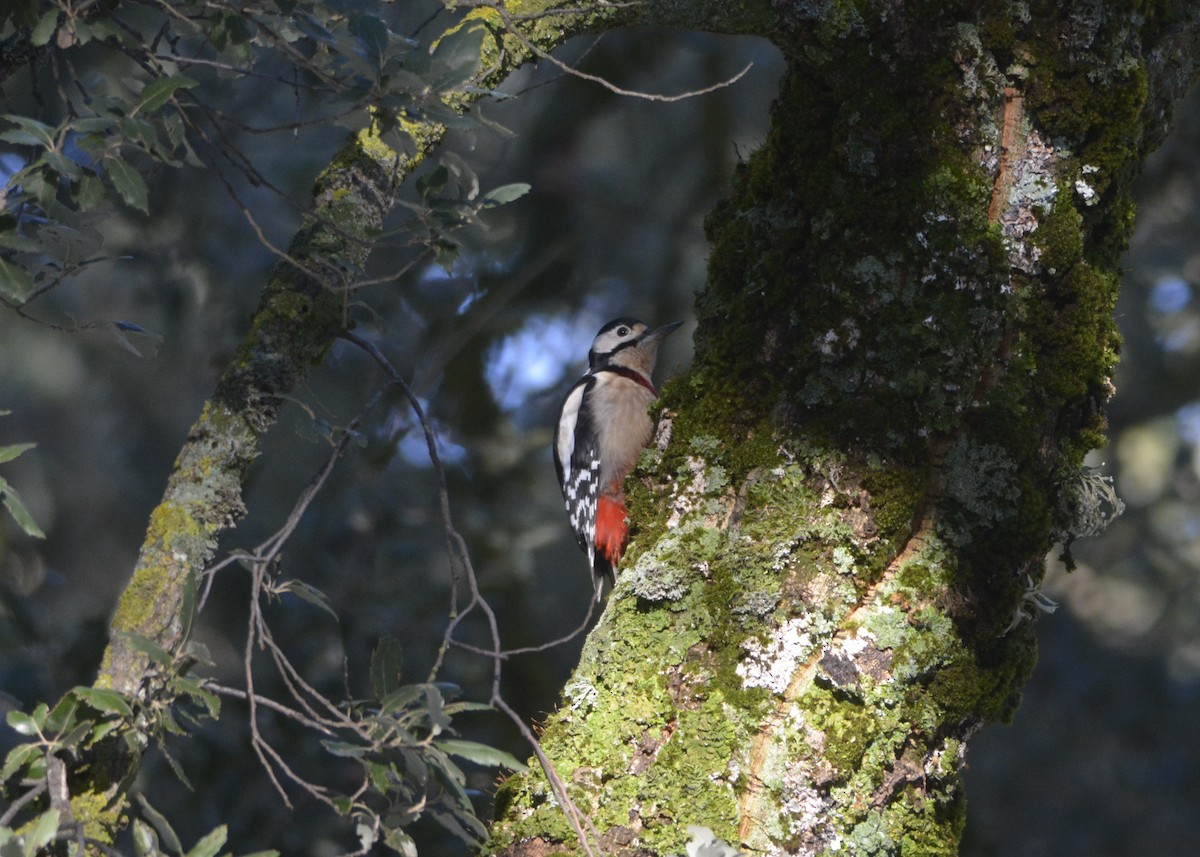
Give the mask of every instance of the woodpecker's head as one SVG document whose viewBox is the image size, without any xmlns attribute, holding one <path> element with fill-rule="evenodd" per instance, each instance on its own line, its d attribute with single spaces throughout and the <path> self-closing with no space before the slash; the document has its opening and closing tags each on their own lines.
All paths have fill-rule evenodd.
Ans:
<svg viewBox="0 0 1200 857">
<path fill-rule="evenodd" d="M 642 322 L 631 318 L 619 318 L 605 324 L 599 331 L 589 352 L 589 365 L 591 372 L 610 366 L 620 366 L 635 370 L 649 378 L 654 368 L 659 345 L 665 337 L 682 325 L 682 322 L 675 322 L 652 329 Z"/>
</svg>

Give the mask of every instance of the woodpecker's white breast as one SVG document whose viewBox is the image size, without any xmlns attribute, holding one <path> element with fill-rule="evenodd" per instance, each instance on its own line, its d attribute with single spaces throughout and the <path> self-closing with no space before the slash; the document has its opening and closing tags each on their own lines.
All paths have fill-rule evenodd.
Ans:
<svg viewBox="0 0 1200 857">
<path fill-rule="evenodd" d="M 635 381 L 616 373 L 602 371 L 596 373 L 594 386 L 586 399 L 593 425 L 597 427 L 601 461 L 599 483 L 601 491 L 620 490 L 620 483 L 632 468 L 641 452 L 650 441 L 654 426 L 646 410 L 655 397 L 651 390 Z"/>
</svg>

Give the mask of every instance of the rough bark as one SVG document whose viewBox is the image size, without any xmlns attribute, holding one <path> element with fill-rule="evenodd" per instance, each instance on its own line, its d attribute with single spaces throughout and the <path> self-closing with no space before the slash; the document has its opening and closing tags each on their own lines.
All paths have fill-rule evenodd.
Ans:
<svg viewBox="0 0 1200 857">
<path fill-rule="evenodd" d="M 629 854 L 683 854 L 688 825 L 703 825 L 743 850 L 773 854 L 955 854 L 966 812 L 960 776 L 967 740 L 982 724 L 1011 717 L 1037 654 L 1028 621 L 1012 626 L 1040 581 L 1046 550 L 1071 534 L 1083 495 L 1083 454 L 1100 443 L 1119 341 L 1113 320 L 1118 260 L 1132 225 L 1131 183 L 1144 156 L 1165 132 L 1171 104 L 1194 79 L 1198 13 L 1184 4 L 1081 3 L 779 3 L 771 36 L 789 60 L 766 145 L 739 170 L 731 200 L 709 217 L 712 256 L 708 290 L 699 298 L 696 365 L 666 388 L 658 441 L 627 485 L 636 534 L 611 597 L 541 741 L 605 850 Z M 491 847 L 506 854 L 542 854 L 580 848 L 544 778 L 534 770 L 502 785 Z"/>
</svg>

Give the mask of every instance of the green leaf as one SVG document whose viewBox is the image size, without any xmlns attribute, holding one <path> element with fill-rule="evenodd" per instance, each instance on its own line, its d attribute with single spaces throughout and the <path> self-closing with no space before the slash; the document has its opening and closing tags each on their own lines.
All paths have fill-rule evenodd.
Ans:
<svg viewBox="0 0 1200 857">
<path fill-rule="evenodd" d="M 364 746 L 337 741 L 329 741 L 325 740 L 321 742 L 328 752 L 336 756 L 350 758 L 362 758 L 367 752 L 369 748 Z"/>
<path fill-rule="evenodd" d="M 514 771 L 527 771 L 527 766 L 507 752 L 484 744 L 471 741 L 455 739 L 442 739 L 433 743 L 448 754 L 454 756 L 483 765 L 504 767 Z"/>
<path fill-rule="evenodd" d="M 290 580 L 280 588 L 291 593 L 304 600 L 321 608 L 326 611 L 336 620 L 340 621 L 326 595 L 318 589 L 300 580 Z"/>
<path fill-rule="evenodd" d="M 426 711 L 430 720 L 431 733 L 434 737 L 450 730 L 451 725 L 449 716 L 445 712 L 444 707 L 445 703 L 441 692 L 436 685 L 425 685 Z"/>
<path fill-rule="evenodd" d="M 16 129 L 11 130 L 0 133 L 0 139 L 22 145 L 30 145 L 50 149 L 55 148 L 55 139 L 58 129 L 32 118 L 13 114 L 7 114 L 0 118 L 17 125 Z"/>
<path fill-rule="evenodd" d="M 170 668 L 174 660 L 169 653 L 156 643 L 143 635 L 128 632 L 123 635 L 132 648 L 148 657 L 160 666 Z"/>
<path fill-rule="evenodd" d="M 390 636 L 385 636 L 379 642 L 371 657 L 370 672 L 372 687 L 376 698 L 381 700 L 399 687 L 403 668 L 403 650 L 399 641 Z"/>
<path fill-rule="evenodd" d="M 32 857 L 52 841 L 58 831 L 59 813 L 58 809 L 50 809 L 38 817 L 24 830 L 24 848 L 26 857 Z"/>
<path fill-rule="evenodd" d="M 167 849 L 176 853 L 182 853 L 182 846 L 178 837 L 170 824 L 164 816 L 152 806 L 143 794 L 139 793 L 137 799 L 141 809 L 141 813 L 152 826 L 157 833 L 155 840 L 155 848 L 160 837 Z"/>
<path fill-rule="evenodd" d="M 303 10 L 296 10 L 291 18 L 298 30 L 310 39 L 326 45 L 333 46 L 337 44 L 337 37 L 329 30 L 314 16 Z"/>
<path fill-rule="evenodd" d="M 121 31 L 116 26 L 107 20 L 92 19 L 88 23 L 93 38 L 99 40 L 107 38 L 112 38 L 119 39 Z"/>
<path fill-rule="evenodd" d="M 432 52 L 433 73 L 431 83 L 434 89 L 438 91 L 457 88 L 471 80 L 475 75 L 479 66 L 483 41 L 489 32 L 485 26 L 475 20 L 461 24 L 438 40 Z"/>
<path fill-rule="evenodd" d="M 49 210 L 56 204 L 58 183 L 57 177 L 53 177 L 48 181 L 44 171 L 40 166 L 41 163 L 39 159 L 37 171 L 29 173 L 23 180 L 24 190 L 33 197 L 44 210 Z"/>
<path fill-rule="evenodd" d="M 78 701 L 70 694 L 66 694 L 49 713 L 45 722 L 47 729 L 54 733 L 61 733 L 74 727 L 76 723 L 76 713 L 78 709 Z"/>
<path fill-rule="evenodd" d="M 159 727 L 166 733 L 177 735 L 187 735 L 186 730 L 180 725 L 169 707 L 165 707 L 160 710 L 157 718 Z"/>
<path fill-rule="evenodd" d="M 77 18 L 71 22 L 71 28 L 77 44 L 84 45 L 93 39 L 93 31 L 91 26 L 87 21 Z"/>
<path fill-rule="evenodd" d="M 227 825 L 220 825 L 204 837 L 187 853 L 187 857 L 215 857 L 226 842 L 228 835 Z"/>
<path fill-rule="evenodd" d="M 191 783 L 179 762 L 175 759 L 173 755 L 166 750 L 166 745 L 160 742 L 160 751 L 168 763 L 175 775 L 184 786 L 190 791 L 194 792 L 195 788 Z"/>
<path fill-rule="evenodd" d="M 117 714 L 123 717 L 132 717 L 132 710 L 124 697 L 118 692 L 112 689 L 83 686 L 77 686 L 71 692 L 90 706 L 103 713 Z"/>
<path fill-rule="evenodd" d="M 79 181 L 76 199 L 81 210 L 86 211 L 92 210 L 104 199 L 105 193 L 103 183 L 99 178 L 86 173 Z"/>
<path fill-rule="evenodd" d="M 92 743 L 97 743 L 104 739 L 111 732 L 121 726 L 120 720 L 108 720 L 97 725 L 93 728 L 91 739 Z"/>
<path fill-rule="evenodd" d="M 133 829 L 135 852 L 140 857 L 161 857 L 161 852 L 159 848 L 158 839 L 152 828 L 140 819 L 135 819 Z"/>
<path fill-rule="evenodd" d="M 126 204 L 148 215 L 148 188 L 142 176 L 131 165 L 117 157 L 109 157 L 104 162 L 113 185 Z"/>
<path fill-rule="evenodd" d="M 6 446 L 0 446 L 0 463 L 10 461 L 16 458 L 24 452 L 36 447 L 36 443 L 23 443 L 19 444 L 14 444 Z"/>
<path fill-rule="evenodd" d="M 64 748 L 73 749 L 77 749 L 86 739 L 90 739 L 94 724 L 90 721 L 86 721 L 77 725 L 65 734 L 61 734 L 56 740 L 57 745 Z"/>
<path fill-rule="evenodd" d="M 33 288 L 34 284 L 31 276 L 24 268 L 10 262 L 0 256 L 0 291 L 11 299 L 22 302 Z"/>
<path fill-rule="evenodd" d="M 57 26 L 60 10 L 56 7 L 51 7 L 39 20 L 31 32 L 30 37 L 30 44 L 38 48 L 48 44 Z"/>
<path fill-rule="evenodd" d="M 200 680 L 193 680 L 189 678 L 177 680 L 177 684 L 181 691 L 187 694 L 204 705 L 210 718 L 219 719 L 221 704 L 221 698 L 203 686 Z"/>
<path fill-rule="evenodd" d="M 390 830 L 385 839 L 385 845 L 405 857 L 417 857 L 417 849 L 414 840 L 408 834 L 401 830 Z"/>
<path fill-rule="evenodd" d="M 208 34 L 208 38 L 218 50 L 223 50 L 232 45 L 241 45 L 247 43 L 254 35 L 253 25 L 243 15 L 235 14 L 220 14 L 216 19 Z"/>
<path fill-rule="evenodd" d="M 43 251 L 65 266 L 80 264 L 96 253 L 102 245 L 103 237 L 95 230 L 90 228 L 76 229 L 61 223 L 50 223 L 38 228 L 37 235 L 43 246 Z"/>
<path fill-rule="evenodd" d="M 28 736 L 33 736 L 38 734 L 40 728 L 32 716 L 24 712 L 17 710 L 11 710 L 6 715 L 6 721 L 9 726 L 20 734 Z"/>
<path fill-rule="evenodd" d="M 129 115 L 133 116 L 140 112 L 151 113 L 159 109 L 169 101 L 176 91 L 197 86 L 198 82 L 184 75 L 173 75 L 154 79 L 144 87 Z"/>
<path fill-rule="evenodd" d="M 487 836 L 486 828 L 473 816 L 466 813 L 454 813 L 436 810 L 431 810 L 430 815 L 444 828 L 458 837 L 469 846 L 477 846 L 486 840 Z"/>
<path fill-rule="evenodd" d="M 0 499 L 5 507 L 16 522 L 27 535 L 37 538 L 45 538 L 45 534 L 36 523 L 16 492 L 4 478 L 0 476 Z"/>
<path fill-rule="evenodd" d="M 81 175 L 81 170 L 78 164 L 71 159 L 54 150 L 46 150 L 41 155 L 40 162 L 45 164 L 58 175 L 74 180 L 78 179 Z"/>
<path fill-rule="evenodd" d="M 421 696 L 425 689 L 421 684 L 401 687 L 384 697 L 381 701 L 381 714 L 386 715 L 404 707 Z"/>
<path fill-rule="evenodd" d="M 3 768 L 0 772 L 0 780 L 7 780 L 16 773 L 31 760 L 42 756 L 42 748 L 36 744 L 26 743 L 14 747 L 7 755 Z"/>
<path fill-rule="evenodd" d="M 449 179 L 449 169 L 445 166 L 440 164 L 416 180 L 416 188 L 421 197 L 427 201 L 437 196 L 447 183 Z"/>
<path fill-rule="evenodd" d="M 493 208 L 513 201 L 527 194 L 531 190 L 531 185 L 527 183 L 510 183 L 496 188 L 484 195 L 480 201 L 481 207 L 486 208 Z"/>
<path fill-rule="evenodd" d="M 445 706 L 445 711 L 452 715 L 465 712 L 480 711 L 493 711 L 496 709 L 491 704 L 467 701 L 450 703 Z"/>
<path fill-rule="evenodd" d="M 381 72 L 389 41 L 389 33 L 386 24 L 377 17 L 370 15 L 361 15 L 352 19 L 349 26 L 350 31 L 357 39 L 363 55 L 371 64 L 377 73 Z"/>
</svg>

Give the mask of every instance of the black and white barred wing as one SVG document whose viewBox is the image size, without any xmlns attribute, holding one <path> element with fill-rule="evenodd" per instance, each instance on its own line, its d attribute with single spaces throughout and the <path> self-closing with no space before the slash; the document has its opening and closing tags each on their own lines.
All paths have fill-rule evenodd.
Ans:
<svg viewBox="0 0 1200 857">
<path fill-rule="evenodd" d="M 580 546 L 588 553 L 590 563 L 594 560 L 594 536 L 598 495 L 600 459 L 589 411 L 583 404 L 585 396 L 595 382 L 594 376 L 586 375 L 571 388 L 564 401 L 557 427 L 553 451 L 556 469 L 572 529 Z"/>
</svg>

